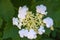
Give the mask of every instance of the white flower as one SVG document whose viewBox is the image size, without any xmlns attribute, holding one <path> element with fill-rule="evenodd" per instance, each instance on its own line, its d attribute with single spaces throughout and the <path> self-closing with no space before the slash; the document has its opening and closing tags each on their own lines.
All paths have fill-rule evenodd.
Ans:
<svg viewBox="0 0 60 40">
<path fill-rule="evenodd" d="M 39 30 L 38 28 L 38 33 L 41 35 L 46 32 L 45 31 L 45 30 L 43 26 L 40 26 Z"/>
<path fill-rule="evenodd" d="M 23 29 L 19 31 L 20 38 L 21 36 L 23 39 L 24 36 L 27 37 L 28 31 L 27 29 Z"/>
<path fill-rule="evenodd" d="M 47 15 L 46 8 L 47 7 L 43 5 L 40 5 L 36 6 L 36 12 L 46 15 Z"/>
<path fill-rule="evenodd" d="M 18 11 L 18 13 L 19 11 L 18 18 L 24 19 L 27 13 L 28 9 L 26 6 L 22 6 L 24 7 L 20 7 Z"/>
<path fill-rule="evenodd" d="M 51 28 L 49 27 L 53 26 L 53 19 L 49 17 L 48 17 L 44 19 L 43 20 L 43 21 L 46 25 L 47 28 Z"/>
<path fill-rule="evenodd" d="M 23 29 L 21 30 L 19 30 L 19 34 L 22 39 L 24 36 L 24 31 L 26 30 Z"/>
<path fill-rule="evenodd" d="M 19 22 L 18 18 L 13 17 L 12 21 L 13 19 L 13 25 L 16 25 L 20 30 L 21 28 L 22 22 Z"/>
<path fill-rule="evenodd" d="M 30 29 L 30 30 L 27 35 L 28 35 L 27 38 L 30 39 L 34 39 L 38 36 L 36 36 L 36 32 L 32 29 Z"/>
<path fill-rule="evenodd" d="M 36 32 L 32 29 L 29 30 L 29 33 L 27 29 L 23 29 L 19 31 L 19 32 L 20 37 L 24 38 L 22 37 L 27 37 L 29 39 L 34 39 L 38 36 L 36 36 Z"/>
<path fill-rule="evenodd" d="M 13 20 L 13 25 L 19 26 L 18 25 L 18 18 L 13 17 L 12 22 Z"/>
</svg>

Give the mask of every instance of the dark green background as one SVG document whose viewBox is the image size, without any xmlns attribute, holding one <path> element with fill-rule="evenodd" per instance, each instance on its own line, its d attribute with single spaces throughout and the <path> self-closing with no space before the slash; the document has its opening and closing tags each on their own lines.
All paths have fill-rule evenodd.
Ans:
<svg viewBox="0 0 60 40">
<path fill-rule="evenodd" d="M 54 22 L 54 29 L 56 30 L 52 31 L 48 29 L 46 29 L 46 33 L 42 35 L 38 35 L 38 37 L 34 40 L 60 40 L 60 0 L 0 0 L 0 40 L 30 40 L 26 38 L 20 38 L 18 33 L 19 29 L 15 26 L 12 25 L 12 19 L 13 17 L 17 17 L 18 11 L 19 6 L 24 6 L 24 5 L 28 6 L 28 7 L 31 12 L 32 10 L 34 14 L 35 12 L 36 9 L 35 9 L 37 5 L 44 4 L 47 8 L 47 9 L 48 14 L 46 15 L 52 18 L 53 18 Z"/>
</svg>

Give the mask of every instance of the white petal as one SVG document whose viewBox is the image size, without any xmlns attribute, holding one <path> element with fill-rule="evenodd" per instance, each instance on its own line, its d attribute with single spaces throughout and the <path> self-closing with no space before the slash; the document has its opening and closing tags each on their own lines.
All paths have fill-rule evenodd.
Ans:
<svg viewBox="0 0 60 40">
<path fill-rule="evenodd" d="M 35 35 L 34 38 L 35 40 L 37 37 L 37 35 Z"/>
<path fill-rule="evenodd" d="M 19 34 L 22 39 L 24 36 L 24 29 L 20 30 L 19 29 Z"/>
<path fill-rule="evenodd" d="M 46 8 L 47 7 L 43 5 L 40 5 L 36 6 L 36 12 L 46 15 L 47 15 Z"/>
<path fill-rule="evenodd" d="M 42 32 L 45 33 L 45 30 L 43 28 Z"/>
<path fill-rule="evenodd" d="M 27 37 L 28 32 L 27 28 L 24 32 L 24 36 Z"/>
<path fill-rule="evenodd" d="M 40 29 L 44 29 L 44 25 L 43 27 L 41 24 Z"/>
<path fill-rule="evenodd" d="M 38 33 L 41 35 L 44 33 L 40 31 Z"/>
<path fill-rule="evenodd" d="M 51 28 L 49 27 L 53 26 L 53 19 L 49 17 L 48 17 L 44 19 L 43 20 L 43 21 L 46 25 L 47 28 Z"/>
<path fill-rule="evenodd" d="M 21 29 L 22 23 L 20 21 L 19 24 L 16 26 L 20 29 Z"/>
<path fill-rule="evenodd" d="M 13 25 L 16 25 L 17 27 L 18 23 L 18 18 L 13 17 L 12 21 L 13 19 Z"/>
<path fill-rule="evenodd" d="M 45 31 L 45 30 L 43 26 L 40 26 L 39 30 L 38 28 L 38 33 L 41 35 L 46 32 Z"/>
<path fill-rule="evenodd" d="M 46 11 L 46 6 L 45 6 L 41 4 L 40 7 L 40 8 L 42 11 Z"/>
<path fill-rule="evenodd" d="M 25 6 L 21 7 L 20 6 L 18 13 L 19 11 L 18 18 L 24 19 L 28 10 L 29 9 Z"/>
<path fill-rule="evenodd" d="M 31 39 L 35 39 L 37 36 L 36 37 L 36 32 L 32 29 L 31 28 L 28 34 L 27 38 Z"/>
<path fill-rule="evenodd" d="M 31 28 L 29 32 L 34 33 L 32 34 L 36 34 L 36 32 L 32 29 Z"/>
</svg>

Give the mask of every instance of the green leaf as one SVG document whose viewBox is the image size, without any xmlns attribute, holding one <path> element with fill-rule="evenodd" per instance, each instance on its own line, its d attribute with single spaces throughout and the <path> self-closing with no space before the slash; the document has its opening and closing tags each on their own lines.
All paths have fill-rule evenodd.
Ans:
<svg viewBox="0 0 60 40">
<path fill-rule="evenodd" d="M 45 31 L 46 29 L 45 34 L 49 36 L 51 32 L 51 30 L 47 28 L 46 27 Z"/>
<path fill-rule="evenodd" d="M 1 17 L 0 19 L 0 29 L 2 26 L 3 21 Z"/>
<path fill-rule="evenodd" d="M 10 1 L 11 0 L 1 0 L 0 3 L 0 17 L 4 19 L 5 21 L 9 22 L 13 16 L 14 14 L 14 10 L 13 6 Z"/>
<path fill-rule="evenodd" d="M 52 37 L 55 38 L 56 36 L 56 31 L 53 31 L 52 33 Z"/>
<path fill-rule="evenodd" d="M 43 40 L 52 40 L 54 39 L 48 38 L 43 38 Z"/>
<path fill-rule="evenodd" d="M 43 36 L 38 34 L 36 39 L 34 40 L 41 40 L 42 37 Z"/>
<path fill-rule="evenodd" d="M 23 37 L 25 38 L 20 38 L 19 36 L 15 36 L 17 37 L 12 39 L 13 40 L 28 40 L 30 39 Z"/>
<path fill-rule="evenodd" d="M 17 27 L 15 27 L 8 23 L 7 25 L 6 23 L 6 27 L 4 29 L 3 35 L 3 39 L 12 38 L 12 40 L 29 40 L 26 38 L 20 38 L 19 34 L 18 33 L 19 29 L 18 31 Z"/>
<path fill-rule="evenodd" d="M 60 28 L 60 10 L 57 10 L 54 15 L 55 25 L 56 28 Z M 59 16 L 56 16 L 57 15 Z"/>
<path fill-rule="evenodd" d="M 2 34 L 3 35 L 1 31 L 0 33 L 0 38 L 2 38 Z"/>
<path fill-rule="evenodd" d="M 12 40 L 12 38 L 8 38 L 6 39 L 2 39 L 5 40 Z"/>
<path fill-rule="evenodd" d="M 11 24 L 7 23 L 5 28 L 4 29 L 3 35 L 3 39 L 9 38 L 9 37 L 13 38 L 17 38 L 18 32 L 18 31 L 17 27 L 12 26 Z"/>
<path fill-rule="evenodd" d="M 2 40 L 2 38 L 0 38 L 0 40 Z"/>
</svg>

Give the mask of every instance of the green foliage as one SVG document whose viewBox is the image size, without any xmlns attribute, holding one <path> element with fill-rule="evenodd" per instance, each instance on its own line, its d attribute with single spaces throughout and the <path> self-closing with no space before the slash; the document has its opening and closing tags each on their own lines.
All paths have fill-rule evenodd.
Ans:
<svg viewBox="0 0 60 40">
<path fill-rule="evenodd" d="M 4 34 L 3 39 L 5 38 L 12 37 L 13 37 L 13 38 L 17 36 L 18 32 L 18 29 L 17 28 L 12 26 L 11 24 L 7 23 L 5 29 L 4 27 L 4 32 L 3 36 Z"/>
<path fill-rule="evenodd" d="M 0 19 L 0 29 L 2 26 L 3 21 L 1 17 Z"/>
<path fill-rule="evenodd" d="M 19 31 L 17 27 L 12 25 L 12 20 L 13 16 L 14 16 L 18 14 L 18 10 L 19 6 L 23 6 L 26 5 L 30 8 L 28 9 L 34 12 L 35 12 L 35 10 L 36 8 L 35 9 L 36 5 L 38 5 L 42 4 L 46 5 L 48 13 L 47 17 L 48 16 L 49 16 L 53 18 L 54 22 L 54 29 L 56 30 L 52 31 L 48 29 L 47 28 L 45 34 L 41 35 L 38 35 L 37 39 L 34 40 L 60 40 L 60 0 L 0 0 L 0 40 L 30 40 L 26 38 L 20 38 L 18 32 Z"/>
<path fill-rule="evenodd" d="M 47 28 L 46 29 L 45 35 L 46 34 L 48 36 L 50 36 L 51 30 Z"/>
<path fill-rule="evenodd" d="M 13 17 L 14 13 L 14 8 L 10 1 L 11 0 L 1 0 L 0 5 L 0 17 L 4 19 L 5 21 L 9 22 L 12 17 Z"/>
<path fill-rule="evenodd" d="M 56 31 L 53 31 L 51 36 L 54 38 L 56 37 Z"/>
</svg>

